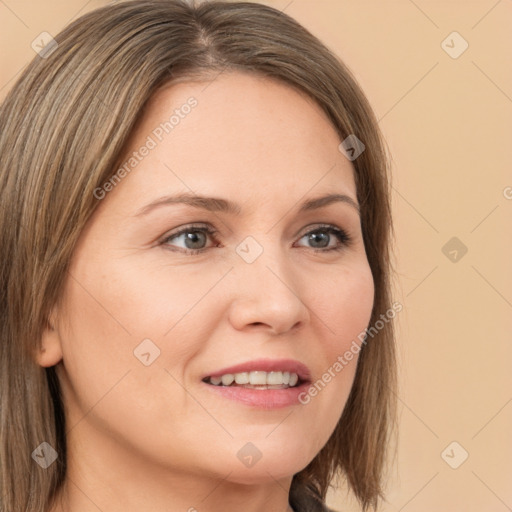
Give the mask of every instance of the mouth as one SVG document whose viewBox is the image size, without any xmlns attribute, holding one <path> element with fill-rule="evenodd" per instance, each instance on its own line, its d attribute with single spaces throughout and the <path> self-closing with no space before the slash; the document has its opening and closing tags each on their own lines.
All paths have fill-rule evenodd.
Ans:
<svg viewBox="0 0 512 512">
<path fill-rule="evenodd" d="M 269 410 L 295 406 L 301 403 L 300 398 L 301 394 L 305 392 L 311 382 L 311 375 L 307 366 L 298 361 L 290 359 L 259 359 L 220 369 L 203 376 L 202 381 L 210 391 L 222 399 L 226 399 L 240 403 L 244 406 L 262 410 Z"/>
<path fill-rule="evenodd" d="M 202 381 L 207 384 L 218 387 L 236 387 L 259 390 L 286 389 L 297 388 L 311 381 L 311 376 L 308 368 L 302 363 L 298 361 L 290 359 L 260 359 L 243 363 L 233 366 L 217 370 L 203 377 Z"/>
<path fill-rule="evenodd" d="M 252 371 L 231 373 L 225 373 L 221 375 L 213 376 L 209 376 L 203 379 L 203 382 L 214 386 L 229 387 L 240 387 L 248 389 L 264 390 L 277 389 L 286 389 L 300 386 L 306 382 L 301 379 L 297 373 L 286 371 L 272 371 L 256 370 Z"/>
</svg>

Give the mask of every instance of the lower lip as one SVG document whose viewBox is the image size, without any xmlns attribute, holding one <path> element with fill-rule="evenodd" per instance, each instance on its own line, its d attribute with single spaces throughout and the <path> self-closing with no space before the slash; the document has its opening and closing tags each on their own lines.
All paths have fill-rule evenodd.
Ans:
<svg viewBox="0 0 512 512">
<path fill-rule="evenodd" d="M 215 393 L 232 400 L 237 401 L 249 406 L 264 409 L 274 409 L 286 407 L 294 405 L 301 404 L 299 397 L 302 393 L 307 391 L 309 384 L 305 383 L 292 388 L 259 390 L 257 389 L 246 388 L 239 386 L 217 386 L 205 383 L 204 384 Z"/>
</svg>

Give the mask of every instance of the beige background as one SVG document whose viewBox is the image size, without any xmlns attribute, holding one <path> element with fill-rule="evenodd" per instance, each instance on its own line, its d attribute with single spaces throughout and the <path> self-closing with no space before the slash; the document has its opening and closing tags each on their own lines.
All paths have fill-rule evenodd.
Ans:
<svg viewBox="0 0 512 512">
<path fill-rule="evenodd" d="M 512 191 L 511 154 L 512 130 L 512 0 L 481 0 L 477 1 L 377 0 L 267 0 L 268 4 L 287 11 L 331 47 L 352 69 L 372 103 L 393 156 L 393 202 L 396 227 L 396 263 L 398 274 L 395 298 L 403 303 L 404 311 L 398 316 L 400 365 L 400 435 L 396 468 L 388 481 L 388 501 L 381 510 L 388 512 L 430 512 L 435 511 L 500 512 L 512 509 L 512 393 L 510 364 L 512 323 Z M 79 0 L 0 0 L 0 100 L 4 97 L 18 74 L 34 55 L 31 42 L 44 30 L 54 35 L 73 18 L 108 2 Z M 470 46 L 457 58 L 450 57 L 441 44 L 455 30 Z M 357 505 L 341 489 L 330 494 L 329 503 L 341 512 L 358 511 Z M 446 257 L 441 248 L 454 236 L 469 249 L 465 256 L 450 254 Z M 460 444 L 444 458 L 457 464 L 464 448 L 470 456 L 458 469 L 452 469 L 441 455 L 453 440 Z M 452 52 L 461 49 L 461 42 L 452 36 L 446 41 Z"/>
</svg>

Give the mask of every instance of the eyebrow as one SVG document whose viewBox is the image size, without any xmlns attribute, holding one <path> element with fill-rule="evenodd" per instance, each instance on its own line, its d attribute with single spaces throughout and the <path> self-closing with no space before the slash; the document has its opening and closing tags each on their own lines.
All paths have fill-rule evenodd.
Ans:
<svg viewBox="0 0 512 512">
<path fill-rule="evenodd" d="M 188 193 L 184 193 L 176 195 L 162 197 L 141 208 L 135 215 L 136 217 L 146 215 L 159 207 L 177 204 L 183 204 L 208 211 L 215 212 L 220 212 L 235 215 L 240 215 L 242 210 L 240 205 L 231 201 L 219 198 L 201 196 Z M 360 208 L 357 202 L 349 196 L 342 194 L 329 194 L 323 196 L 307 200 L 299 207 L 299 213 L 310 211 L 322 208 L 334 203 L 341 202 L 352 206 L 360 216 Z"/>
</svg>

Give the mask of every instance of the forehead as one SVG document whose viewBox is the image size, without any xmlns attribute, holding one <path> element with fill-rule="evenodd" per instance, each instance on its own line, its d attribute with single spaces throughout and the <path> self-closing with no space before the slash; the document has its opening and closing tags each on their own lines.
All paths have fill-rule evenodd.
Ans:
<svg viewBox="0 0 512 512">
<path fill-rule="evenodd" d="M 306 95 L 279 81 L 248 73 L 224 73 L 209 81 L 183 81 L 169 85 L 157 92 L 147 104 L 140 121 L 131 138 L 122 162 L 128 175 L 114 193 L 119 194 L 121 187 L 138 204 L 143 199 L 153 199 L 156 193 L 189 192 L 237 198 L 239 203 L 261 202 L 263 196 L 269 200 L 301 197 L 311 189 L 313 195 L 333 189 L 356 196 L 352 165 L 338 149 L 340 139 L 335 129 L 319 105 Z"/>
</svg>

